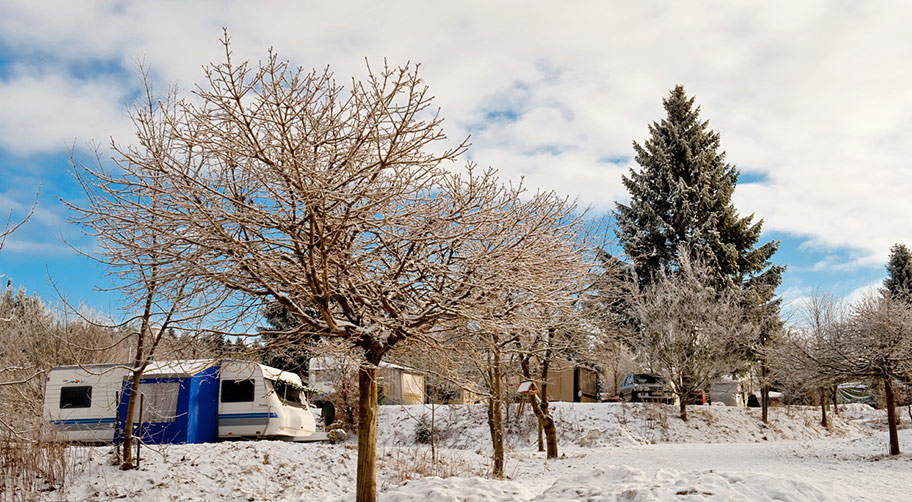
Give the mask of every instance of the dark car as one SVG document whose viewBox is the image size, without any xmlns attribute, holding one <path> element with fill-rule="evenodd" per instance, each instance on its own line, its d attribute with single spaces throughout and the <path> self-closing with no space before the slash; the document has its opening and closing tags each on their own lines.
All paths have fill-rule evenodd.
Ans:
<svg viewBox="0 0 912 502">
<path fill-rule="evenodd" d="M 668 403 L 673 401 L 673 396 L 667 387 L 661 379 L 653 375 L 647 374 L 633 374 L 625 377 L 622 382 L 619 388 L 619 395 L 621 400 L 631 402 L 659 402 Z"/>
</svg>

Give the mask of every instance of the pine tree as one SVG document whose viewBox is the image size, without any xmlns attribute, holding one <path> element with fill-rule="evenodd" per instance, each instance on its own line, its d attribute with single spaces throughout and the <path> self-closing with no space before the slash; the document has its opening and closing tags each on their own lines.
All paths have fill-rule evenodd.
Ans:
<svg viewBox="0 0 912 502">
<path fill-rule="evenodd" d="M 892 298 L 902 300 L 908 302 L 912 302 L 912 253 L 906 245 L 896 243 L 892 247 L 889 261 L 886 267 L 888 276 L 883 282 L 886 295 Z"/>
<path fill-rule="evenodd" d="M 694 107 L 694 99 L 686 96 L 683 87 L 678 85 L 663 102 L 668 117 L 649 126 L 650 137 L 641 145 L 634 142 L 637 163 L 642 167 L 623 177 L 623 181 L 631 196 L 629 205 L 617 204 L 618 237 L 626 253 L 632 260 L 635 272 L 642 286 L 650 284 L 678 267 L 679 246 L 684 246 L 692 256 L 698 258 L 715 272 L 714 282 L 716 286 L 734 289 L 750 288 L 756 291 L 763 290 L 762 301 L 769 302 L 780 281 L 784 267 L 772 265 L 770 259 L 778 248 L 779 241 L 772 241 L 757 247 L 763 221 L 752 222 L 754 216 L 740 217 L 730 201 L 740 172 L 725 160 L 725 153 L 720 150 L 720 136 L 708 128 L 708 121 L 701 121 L 699 107 Z"/>
</svg>

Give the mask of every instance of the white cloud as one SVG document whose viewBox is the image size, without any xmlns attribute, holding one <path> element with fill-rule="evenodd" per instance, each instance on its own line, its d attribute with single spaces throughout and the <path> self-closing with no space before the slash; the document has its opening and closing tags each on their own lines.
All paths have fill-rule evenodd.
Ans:
<svg viewBox="0 0 912 502">
<path fill-rule="evenodd" d="M 44 258 L 55 256 L 71 256 L 74 250 L 66 244 L 58 242 L 46 241 L 20 240 L 15 235 L 7 238 L 2 249 L 3 253 L 24 254 L 28 254 L 34 256 L 40 256 Z"/>
<path fill-rule="evenodd" d="M 811 303 L 814 296 L 822 294 L 829 294 L 837 304 L 846 308 L 848 313 L 851 308 L 859 304 L 862 300 L 877 296 L 882 286 L 882 281 L 877 281 L 854 288 L 842 297 L 830 290 L 806 286 L 794 286 L 786 288 L 781 294 L 782 302 L 782 315 L 787 324 L 798 325 L 804 322 L 805 312 Z"/>
<path fill-rule="evenodd" d="M 137 83 L 129 77 L 79 78 L 67 69 L 71 63 L 114 62 L 127 68 L 135 58 L 145 58 L 162 81 L 179 80 L 185 89 L 201 77 L 200 64 L 220 57 L 220 26 L 230 27 L 236 58 L 262 58 L 270 45 L 284 58 L 308 68 L 332 64 L 341 81 L 364 74 L 363 59 L 423 62 L 423 73 L 445 114 L 449 136 L 456 141 L 472 131 L 473 159 L 514 179 L 524 175 L 528 184 L 580 196 L 582 202 L 610 209 L 614 200 L 627 198 L 619 178 L 628 165 L 598 161 L 632 157 L 631 141 L 647 137 L 647 124 L 662 118 L 661 99 L 677 82 L 685 85 L 721 137 L 730 161 L 765 180 L 739 187 L 734 199 L 741 212 L 765 218 L 765 228 L 803 236 L 824 248 L 848 247 L 857 250 L 845 267 L 882 264 L 893 241 L 912 241 L 910 211 L 912 140 L 912 67 L 903 63 L 912 35 L 905 25 L 911 9 L 887 2 L 765 2 L 762 6 L 733 2 L 678 3 L 504 2 L 461 2 L 456 4 L 275 2 L 268 4 L 205 2 L 82 3 L 21 1 L 9 4 L 0 20 L 0 39 L 10 53 L 23 53 L 16 69 L 0 83 L 0 147 L 23 153 L 54 150 L 75 139 L 131 138 L 122 103 Z M 491 122 L 486 114 L 499 111 L 516 115 Z"/>
<path fill-rule="evenodd" d="M 850 307 L 856 305 L 866 298 L 875 297 L 883 285 L 881 281 L 877 281 L 857 288 L 844 297 L 842 300 L 844 304 Z"/>
<path fill-rule="evenodd" d="M 129 138 L 131 134 L 130 124 L 125 113 L 124 89 L 109 81 L 97 80 L 76 81 L 60 74 L 18 76 L 6 81 L 0 81 L 0 118 L 0 147 L 17 154 L 26 154 L 34 152 L 60 150 L 75 144 L 83 144 L 94 140 L 104 145 L 112 135 Z"/>
</svg>

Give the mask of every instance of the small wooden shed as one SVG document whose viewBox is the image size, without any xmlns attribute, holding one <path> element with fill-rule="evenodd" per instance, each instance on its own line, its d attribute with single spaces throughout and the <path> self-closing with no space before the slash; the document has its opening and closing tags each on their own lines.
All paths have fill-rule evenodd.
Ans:
<svg viewBox="0 0 912 502">
<path fill-rule="evenodd" d="M 424 404 L 426 396 L 425 377 L 421 371 L 404 366 L 382 361 L 379 365 L 378 378 L 378 389 L 382 404 L 400 404 L 404 405 L 419 404 Z M 336 383 L 341 378 L 357 377 L 357 360 L 352 358 L 323 356 L 312 358 L 309 363 L 309 386 L 326 394 L 334 393 Z"/>
</svg>

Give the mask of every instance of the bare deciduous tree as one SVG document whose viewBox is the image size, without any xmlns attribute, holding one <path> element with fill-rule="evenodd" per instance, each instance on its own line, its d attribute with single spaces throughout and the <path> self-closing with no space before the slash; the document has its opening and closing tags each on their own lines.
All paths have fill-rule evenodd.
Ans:
<svg viewBox="0 0 912 502">
<path fill-rule="evenodd" d="M 796 395 L 816 396 L 821 405 L 821 423 L 825 428 L 828 424 L 827 411 L 829 390 L 846 379 L 846 375 L 838 375 L 823 365 L 826 355 L 831 349 L 836 326 L 845 320 L 847 316 L 845 306 L 826 291 L 817 290 L 800 301 L 795 312 L 795 324 L 782 340 L 778 340 L 767 348 L 766 355 L 771 364 L 772 377 L 787 388 L 789 393 Z"/>
<path fill-rule="evenodd" d="M 139 146 L 118 149 L 121 169 L 148 201 L 141 206 L 166 234 L 155 232 L 149 245 L 175 292 L 178 277 L 218 286 L 245 299 L 236 308 L 251 313 L 274 301 L 301 322 L 304 331 L 353 347 L 360 353 L 357 499 L 376 499 L 376 448 L 377 366 L 387 352 L 406 341 L 428 337 L 433 327 L 453 319 L 469 319 L 515 268 L 533 265 L 532 259 L 495 269 L 490 263 L 505 264 L 539 236 L 533 223 L 522 233 L 506 232 L 497 202 L 517 190 L 499 184 L 493 172 L 469 168 L 455 175 L 443 166 L 464 152 L 465 143 L 433 152 L 443 144 L 442 119 L 431 107 L 432 100 L 415 67 L 384 67 L 346 89 L 336 84 L 331 73 L 295 69 L 272 54 L 258 65 L 234 62 L 226 35 L 224 61 L 207 67 L 205 84 L 197 88 L 195 101 L 169 96 L 158 103 L 149 96 L 147 109 L 134 113 Z"/>
<path fill-rule="evenodd" d="M 713 379 L 733 372 L 740 364 L 744 351 L 743 343 L 755 330 L 740 302 L 729 289 L 718 289 L 712 286 L 711 274 L 701 262 L 692 260 L 683 249 L 680 253 L 680 267 L 667 276 L 663 276 L 636 296 L 634 308 L 639 326 L 631 336 L 634 345 L 649 369 L 663 378 L 679 401 L 680 417 L 687 421 L 686 406 L 696 391 L 707 388 Z"/>
<path fill-rule="evenodd" d="M 25 217 L 13 224 L 13 212 L 11 208 L 3 228 L 0 232 L 0 252 L 2 252 L 8 236 L 9 236 L 23 225 L 28 222 L 34 213 L 37 203 L 38 193 L 36 192 L 36 198 Z M 7 289 L 11 287 L 11 281 L 8 279 L 6 286 Z M 0 272 L 0 279 L 6 278 L 6 274 Z M 0 318 L 0 321 L 4 321 L 4 318 Z"/>
<path fill-rule="evenodd" d="M 483 355 L 478 361 L 485 361 L 481 373 L 489 394 L 487 398 L 490 427 L 494 449 L 493 470 L 495 476 L 503 476 L 503 448 L 504 432 L 502 412 L 504 366 L 514 360 L 520 363 L 519 372 L 526 380 L 539 380 L 538 376 L 532 377 L 532 363 L 538 363 L 546 378 L 548 365 L 555 352 L 567 346 L 564 342 L 571 338 L 561 321 L 573 313 L 590 266 L 584 258 L 584 240 L 581 235 L 583 220 L 573 204 L 551 192 L 535 194 L 526 201 L 521 198 L 522 190 L 512 190 L 495 202 L 501 216 L 498 220 L 498 230 L 489 236 L 481 235 L 478 242 L 486 249 L 500 250 L 497 257 L 486 264 L 485 281 L 475 284 L 476 291 L 483 291 L 486 299 L 473 311 L 466 311 L 468 324 L 477 332 L 476 346 Z M 557 458 L 557 434 L 546 400 L 532 396 L 531 406 L 548 439 L 548 458 Z M 560 330 L 560 340 L 554 337 L 555 328 Z"/>
<path fill-rule="evenodd" d="M 120 155 L 114 158 L 116 170 L 108 169 L 97 154 L 92 165 L 72 161 L 72 175 L 84 191 L 85 203 L 63 201 L 74 212 L 70 221 L 80 225 L 97 241 L 100 252 L 88 256 L 106 266 L 113 285 L 109 289 L 122 294 L 125 319 L 116 326 L 136 343 L 133 351 L 126 412 L 123 418 L 123 469 L 134 468 L 132 452 L 134 422 L 141 378 L 159 347 L 175 327 L 189 331 L 221 307 L 224 299 L 213 298 L 211 285 L 184 265 L 198 258 L 200 251 L 179 239 L 186 228 L 180 221 L 167 217 L 176 210 L 165 195 L 174 188 L 161 176 L 148 176 L 133 159 L 138 149 L 155 154 L 181 147 L 169 136 L 162 132 L 170 126 L 163 120 L 175 109 L 158 106 L 150 81 L 146 78 L 146 104 L 134 107 L 131 116 L 140 140 L 139 148 L 115 149 Z M 171 93 L 163 103 L 176 103 Z M 185 155 L 182 160 L 189 161 L 190 157 Z"/>
<path fill-rule="evenodd" d="M 0 316 L 6 320 L 0 324 L 0 419 L 6 422 L 37 419 L 42 413 L 45 377 L 48 370 L 56 366 L 106 362 L 102 359 L 111 355 L 125 357 L 129 354 L 129 350 L 121 334 L 87 320 L 98 316 L 89 312 L 83 312 L 81 316 L 67 316 L 63 311 L 47 304 L 35 295 L 28 295 L 24 290 L 14 291 L 8 287 L 0 296 Z"/>
<path fill-rule="evenodd" d="M 639 286 L 630 266 L 604 250 L 609 244 L 605 243 L 596 250 L 596 266 L 590 272 L 589 286 L 580 299 L 581 317 L 583 323 L 588 330 L 596 335 L 596 343 L 601 346 L 602 355 L 607 354 L 603 367 L 607 378 L 603 390 L 609 389 L 616 394 L 623 375 L 636 369 L 631 351 L 631 334 L 636 326 L 636 317 L 633 305 Z"/>
<path fill-rule="evenodd" d="M 833 325 L 826 337 L 826 344 L 816 361 L 826 372 L 836 378 L 864 378 L 880 380 L 885 393 L 890 441 L 890 455 L 900 454 L 897 426 L 896 406 L 894 392 L 894 380 L 909 375 L 912 370 L 912 309 L 904 300 L 879 297 L 870 297 L 862 300 L 844 322 Z"/>
<path fill-rule="evenodd" d="M 529 331 L 516 338 L 516 346 L 512 351 L 518 361 L 523 378 L 538 385 L 538 393 L 529 395 L 530 406 L 538 421 L 539 431 L 544 433 L 544 449 L 547 459 L 558 459 L 558 445 L 556 424 L 550 410 L 549 395 L 549 380 L 552 370 L 568 364 L 573 368 L 578 364 L 595 360 L 593 352 L 597 349 L 596 337 L 575 319 L 580 315 L 575 310 L 555 316 L 552 327 Z"/>
</svg>

